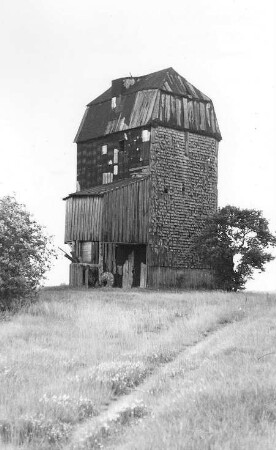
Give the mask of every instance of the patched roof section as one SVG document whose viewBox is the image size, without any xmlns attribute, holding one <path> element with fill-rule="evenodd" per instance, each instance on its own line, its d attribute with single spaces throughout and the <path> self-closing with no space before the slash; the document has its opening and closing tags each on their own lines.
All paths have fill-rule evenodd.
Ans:
<svg viewBox="0 0 276 450">
<path fill-rule="evenodd" d="M 114 190 L 122 188 L 131 184 L 134 183 L 145 180 L 146 179 L 150 177 L 147 174 L 146 176 L 142 176 L 138 178 L 129 178 L 121 180 L 111 183 L 101 185 L 91 188 L 75 192 L 70 194 L 62 200 L 65 200 L 71 197 L 77 197 L 98 196 L 102 196 L 106 193 Z"/>
<path fill-rule="evenodd" d="M 112 81 L 112 86 L 96 99 L 89 103 L 76 137 L 74 141 L 79 142 L 85 141 L 116 132 L 143 126 L 147 126 L 153 123 L 164 125 L 173 128 L 192 131 L 212 136 L 219 140 L 221 136 L 214 109 L 211 99 L 196 88 L 172 68 L 168 68 L 145 76 L 120 78 Z M 117 99 L 112 106 L 112 98 Z"/>
</svg>

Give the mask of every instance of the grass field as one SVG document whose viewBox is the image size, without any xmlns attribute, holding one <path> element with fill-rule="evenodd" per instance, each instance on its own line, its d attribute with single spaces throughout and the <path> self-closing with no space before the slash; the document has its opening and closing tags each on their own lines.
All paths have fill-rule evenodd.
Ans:
<svg viewBox="0 0 276 450">
<path fill-rule="evenodd" d="M 107 290 L 92 290 L 46 289 L 41 292 L 38 302 L 9 320 L 0 322 L 0 448 L 4 450 L 18 449 L 27 450 L 86 449 L 105 448 L 130 449 L 276 449 L 276 296 L 271 294 L 229 294 L 218 292 L 172 292 Z"/>
</svg>

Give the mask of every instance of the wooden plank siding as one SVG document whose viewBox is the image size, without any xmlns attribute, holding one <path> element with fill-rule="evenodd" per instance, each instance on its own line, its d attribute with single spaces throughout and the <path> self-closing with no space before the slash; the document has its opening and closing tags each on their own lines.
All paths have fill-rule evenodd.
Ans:
<svg viewBox="0 0 276 450">
<path fill-rule="evenodd" d="M 221 136 L 214 109 L 211 99 L 196 88 L 171 68 L 144 76 L 131 78 L 132 83 L 126 87 L 127 83 L 124 83 L 124 79 L 113 80 L 111 88 L 102 95 L 90 103 L 76 137 L 76 142 L 85 142 L 114 133 L 151 125 L 155 123 L 173 128 L 196 132 L 214 137 L 220 141 Z M 116 96 L 116 106 L 112 108 L 112 100 Z"/>
<path fill-rule="evenodd" d="M 167 267 L 148 266 L 148 286 L 152 288 L 175 288 L 196 289 L 209 289 L 215 287 L 213 272 L 209 269 L 186 269 Z"/>
<path fill-rule="evenodd" d="M 79 264 L 75 263 L 71 263 L 69 267 L 69 286 L 74 287 L 81 287 L 84 285 L 83 282 L 83 267 Z"/>
<path fill-rule="evenodd" d="M 112 190 L 104 194 L 103 199 L 103 229 L 102 241 L 107 242 L 134 243 L 147 243 L 148 238 L 149 206 L 148 195 L 149 179 L 147 178 L 142 180 L 138 180 L 116 190 Z"/>
<path fill-rule="evenodd" d="M 76 241 L 95 241 L 144 244 L 148 242 L 149 200 L 149 178 L 131 180 L 127 185 L 114 189 L 110 186 L 110 190 L 98 195 L 76 196 L 66 199 L 65 242 Z"/>
<path fill-rule="evenodd" d="M 69 197 L 66 201 L 65 242 L 76 241 L 101 241 L 102 223 L 102 197 L 94 196 L 88 197 Z"/>
</svg>

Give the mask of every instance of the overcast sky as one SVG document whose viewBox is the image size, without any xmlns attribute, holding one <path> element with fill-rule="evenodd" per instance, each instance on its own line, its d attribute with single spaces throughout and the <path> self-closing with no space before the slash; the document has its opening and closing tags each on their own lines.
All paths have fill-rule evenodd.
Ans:
<svg viewBox="0 0 276 450">
<path fill-rule="evenodd" d="M 0 196 L 14 192 L 19 200 L 25 203 L 38 221 L 46 226 L 59 245 L 63 245 L 64 207 L 62 197 L 75 190 L 76 168 L 76 146 L 73 142 L 86 104 L 109 87 L 112 79 L 132 75 L 142 75 L 169 67 L 173 68 L 213 100 L 223 139 L 219 149 L 219 205 L 231 204 L 242 207 L 261 209 L 270 221 L 271 229 L 276 231 L 276 220 L 275 75 L 275 17 L 274 0 L 214 0 L 146 1 L 132 2 L 128 1 L 58 0 L 0 0 L 0 29 L 1 71 L 0 96 L 1 100 L 0 119 L 1 139 Z M 276 262 L 267 265 L 267 271 L 248 284 L 249 289 L 276 290 Z M 49 275 L 48 284 L 68 282 L 68 261 L 61 257 Z"/>
</svg>

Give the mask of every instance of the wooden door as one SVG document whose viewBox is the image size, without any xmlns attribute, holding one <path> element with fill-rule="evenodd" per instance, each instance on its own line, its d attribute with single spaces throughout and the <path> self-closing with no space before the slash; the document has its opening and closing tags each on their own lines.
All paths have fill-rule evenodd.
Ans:
<svg viewBox="0 0 276 450">
<path fill-rule="evenodd" d="M 140 287 L 142 288 L 146 288 L 147 286 L 147 265 L 142 262 L 141 261 L 140 272 Z"/>
<path fill-rule="evenodd" d="M 133 281 L 134 260 L 134 251 L 131 251 L 128 256 L 128 257 L 124 263 L 123 266 L 123 270 L 122 287 L 125 289 L 129 289 L 132 287 Z"/>
</svg>

